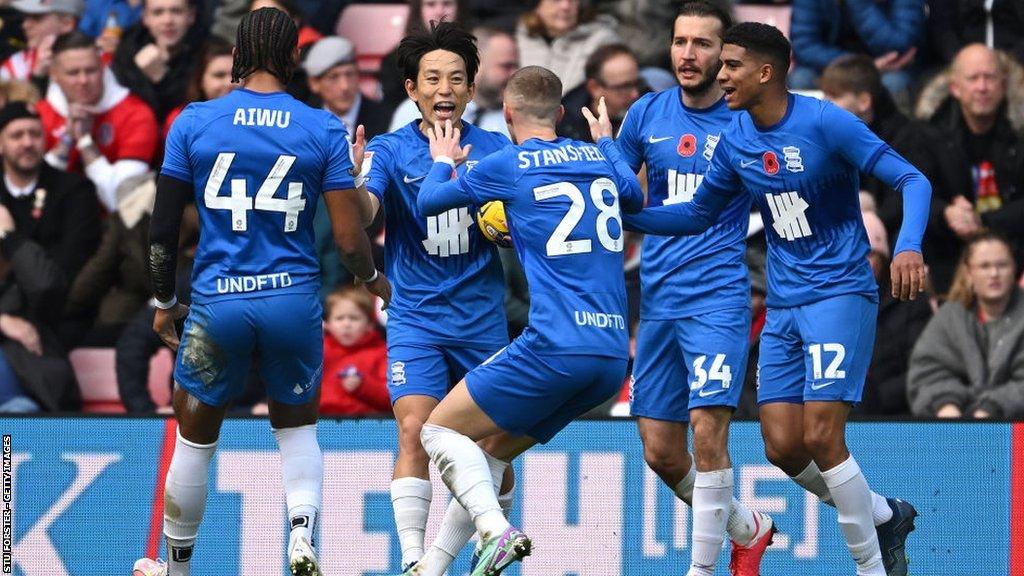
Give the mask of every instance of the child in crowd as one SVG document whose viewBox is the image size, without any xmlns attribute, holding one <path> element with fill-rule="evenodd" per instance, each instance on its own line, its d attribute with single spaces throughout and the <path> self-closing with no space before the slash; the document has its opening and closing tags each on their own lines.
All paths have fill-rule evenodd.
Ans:
<svg viewBox="0 0 1024 576">
<path fill-rule="evenodd" d="M 361 286 L 348 286 L 338 289 L 328 295 L 325 302 L 324 341 L 324 361 L 320 413 L 326 415 L 357 415 L 388 414 L 392 411 L 386 384 L 386 344 L 374 321 L 374 304 L 372 296 Z"/>
</svg>

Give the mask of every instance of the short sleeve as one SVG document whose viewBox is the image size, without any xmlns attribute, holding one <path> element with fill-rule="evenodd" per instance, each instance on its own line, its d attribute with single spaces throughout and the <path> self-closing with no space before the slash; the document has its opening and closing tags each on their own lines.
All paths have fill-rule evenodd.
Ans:
<svg viewBox="0 0 1024 576">
<path fill-rule="evenodd" d="M 863 173 L 872 173 L 875 164 L 889 146 L 872 132 L 864 122 L 851 113 L 830 103 L 824 103 L 821 115 L 821 130 L 829 147 L 830 151 L 841 156 Z"/>
<path fill-rule="evenodd" d="M 327 120 L 327 143 L 328 156 L 321 189 L 322 193 L 333 190 L 346 190 L 354 188 L 355 184 L 350 172 L 353 166 L 350 154 L 350 148 L 345 128 L 337 117 L 330 115 Z"/>
<path fill-rule="evenodd" d="M 636 101 L 629 109 L 621 125 L 616 141 L 623 159 L 634 172 L 638 172 L 644 160 L 643 140 L 640 131 L 640 124 L 646 108 Z"/>
<path fill-rule="evenodd" d="M 484 157 L 472 170 L 468 170 L 460 179 L 462 189 L 473 201 L 478 206 L 494 200 L 508 200 L 512 199 L 515 187 L 513 186 L 514 176 L 512 168 L 512 161 L 506 151 L 512 148 L 506 148 Z"/>
<path fill-rule="evenodd" d="M 366 175 L 365 185 L 368 191 L 382 201 L 391 177 L 393 160 L 392 155 L 383 138 L 376 137 L 368 143 L 362 169 Z"/>
<path fill-rule="evenodd" d="M 192 107 L 186 107 L 171 126 L 165 142 L 165 147 L 163 163 L 161 169 L 161 173 L 189 183 L 193 183 L 193 174 L 189 158 L 190 144 L 189 140 L 193 117 L 193 111 Z"/>
<path fill-rule="evenodd" d="M 155 157 L 158 144 L 160 130 L 154 113 L 146 103 L 134 97 L 130 97 L 126 102 L 126 112 L 120 119 L 120 124 L 115 131 L 118 142 L 116 148 L 116 158 L 110 159 L 111 162 L 128 159 L 138 160 L 148 164 L 152 163 Z"/>
</svg>

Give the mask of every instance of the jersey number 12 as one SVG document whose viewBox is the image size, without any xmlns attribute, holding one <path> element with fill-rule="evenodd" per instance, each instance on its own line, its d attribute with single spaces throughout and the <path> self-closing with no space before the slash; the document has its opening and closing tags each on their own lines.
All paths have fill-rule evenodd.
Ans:
<svg viewBox="0 0 1024 576">
<path fill-rule="evenodd" d="M 302 196 L 303 186 L 301 182 L 288 182 L 287 198 L 277 198 L 275 195 L 283 180 L 296 160 L 295 156 L 282 155 L 278 157 L 270 172 L 260 186 L 254 199 L 247 196 L 247 185 L 245 179 L 237 178 L 230 180 L 230 196 L 220 196 L 219 193 L 236 153 L 221 152 L 217 157 L 204 191 L 204 202 L 207 208 L 218 210 L 230 210 L 231 216 L 232 232 L 246 232 L 248 228 L 248 210 L 259 210 L 284 213 L 284 232 L 293 232 L 297 229 L 299 213 L 306 207 L 306 201 Z"/>
<path fill-rule="evenodd" d="M 564 182 L 538 187 L 533 190 L 535 199 L 541 201 L 561 196 L 568 196 L 571 202 L 568 210 L 550 236 L 546 244 L 546 252 L 548 256 L 559 256 L 592 252 L 592 240 L 588 238 L 573 240 L 568 240 L 569 235 L 573 232 L 581 220 L 586 210 L 586 203 L 582 192 L 574 183 Z M 617 187 L 613 181 L 607 178 L 598 178 L 592 182 L 589 191 L 590 199 L 599 212 L 596 222 L 596 231 L 598 239 L 602 246 L 610 252 L 619 252 L 623 251 L 622 226 Z M 609 225 L 613 219 L 618 225 L 618 237 L 613 237 Z M 604 192 L 610 193 L 611 203 L 606 203 Z"/>
</svg>

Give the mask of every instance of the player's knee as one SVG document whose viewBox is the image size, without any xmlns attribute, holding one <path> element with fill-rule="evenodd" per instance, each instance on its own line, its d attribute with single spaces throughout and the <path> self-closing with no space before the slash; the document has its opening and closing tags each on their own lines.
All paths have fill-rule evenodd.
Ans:
<svg viewBox="0 0 1024 576">
<path fill-rule="evenodd" d="M 765 437 L 765 453 L 767 460 L 777 467 L 788 472 L 798 466 L 801 462 L 806 466 L 806 450 L 803 445 L 802 438 L 774 437 L 773 438 Z"/>
<path fill-rule="evenodd" d="M 803 438 L 803 443 L 809 453 L 816 459 L 823 456 L 827 456 L 834 453 L 845 451 L 845 443 L 841 428 L 837 430 L 832 426 L 825 422 L 820 423 L 812 423 L 805 426 Z"/>
<path fill-rule="evenodd" d="M 398 420 L 399 438 L 399 444 L 401 449 L 406 452 L 418 453 L 423 451 L 421 437 L 425 421 L 420 415 L 412 414 L 403 416 Z"/>
<path fill-rule="evenodd" d="M 687 455 L 684 447 L 676 446 L 671 446 L 667 443 L 654 440 L 644 439 L 644 457 L 647 464 L 654 472 L 660 476 L 668 475 L 671 470 L 678 468 L 687 468 L 686 463 Z"/>
</svg>

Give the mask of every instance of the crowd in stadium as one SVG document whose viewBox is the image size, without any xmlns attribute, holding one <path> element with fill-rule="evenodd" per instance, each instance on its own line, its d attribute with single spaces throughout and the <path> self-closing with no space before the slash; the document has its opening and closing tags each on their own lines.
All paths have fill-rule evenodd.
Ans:
<svg viewBox="0 0 1024 576">
<path fill-rule="evenodd" d="M 476 35 L 481 56 L 475 98 L 463 117 L 474 125 L 506 134 L 501 91 L 519 66 L 543 65 L 563 81 L 565 113 L 558 134 L 588 141 L 591 133 L 580 109 L 604 98 L 616 128 L 640 95 L 677 86 L 667 52 L 677 3 L 667 0 L 409 0 L 408 5 L 353 3 L 343 0 L 20 0 L 0 3 L 0 148 L 4 176 L 0 196 L 0 412 L 42 412 L 110 409 L 89 390 L 95 380 L 116 381 L 116 404 L 131 413 L 166 411 L 171 374 L 163 367 L 155 392 L 150 380 L 163 344 L 152 330 L 154 310 L 148 276 L 148 232 L 164 140 L 174 120 L 189 102 L 213 99 L 230 92 L 233 32 L 242 13 L 271 5 L 290 13 L 299 25 L 299 70 L 288 89 L 294 97 L 338 116 L 351 134 L 361 124 L 368 139 L 417 120 L 419 112 L 407 94 L 392 48 L 404 34 L 443 19 L 463 23 Z M 794 0 L 790 3 L 732 4 L 737 20 L 763 19 L 786 31 L 795 51 L 790 89 L 813 91 L 853 113 L 929 178 L 933 191 L 924 248 L 930 283 L 926 298 L 898 303 L 888 287 L 890 247 L 902 220 L 902 197 L 870 176 L 862 179 L 861 205 L 881 300 L 873 359 L 859 414 L 1024 419 L 1024 276 L 1024 0 Z M 325 352 L 321 409 L 324 415 L 388 415 L 385 348 L 386 318 L 366 291 L 354 286 L 334 247 L 325 209 L 318 211 L 318 241 L 323 280 Z M 746 245 L 752 281 L 750 350 L 754 367 L 759 333 L 765 319 L 765 244 L 762 220 L 753 212 Z M 512 249 L 502 249 L 509 330 L 513 338 L 526 326 L 529 307 L 525 278 Z M 186 217 L 180 238 L 178 300 L 188 303 L 191 262 L 200 233 L 194 209 Z M 639 312 L 639 235 L 627 236 L 625 270 L 634 327 Z M 251 374 L 251 392 L 236 401 L 240 412 L 265 411 L 258 374 Z M 754 416 L 755 370 L 750 368 L 738 416 Z M 624 414 L 626 388 L 598 410 L 604 414 Z M 369 230 L 377 242 L 378 268 L 384 263 L 381 218 Z M 115 359 L 96 375 L 96 349 Z"/>
</svg>

